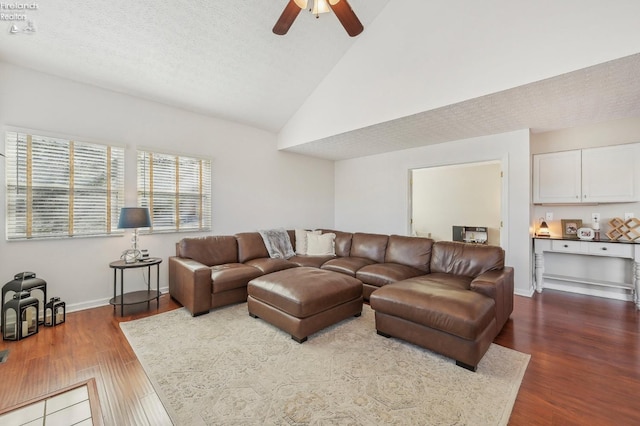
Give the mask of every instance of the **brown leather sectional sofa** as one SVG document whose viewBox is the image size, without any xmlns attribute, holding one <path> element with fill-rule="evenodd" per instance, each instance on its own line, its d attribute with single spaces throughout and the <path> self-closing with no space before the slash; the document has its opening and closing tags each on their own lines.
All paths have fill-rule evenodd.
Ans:
<svg viewBox="0 0 640 426">
<path fill-rule="evenodd" d="M 377 332 L 385 337 L 394 336 L 455 359 L 459 365 L 474 370 L 491 343 L 507 321 L 513 309 L 513 268 L 504 265 L 504 252 L 500 247 L 441 241 L 435 242 L 428 238 L 321 230 L 336 233 L 335 245 L 336 256 L 294 256 L 288 259 L 271 258 L 259 232 L 240 233 L 233 236 L 213 236 L 183 239 L 176 245 L 176 256 L 169 258 L 169 288 L 171 296 L 195 315 L 207 313 L 210 309 L 247 300 L 247 283 L 253 279 L 269 273 L 302 266 L 316 267 L 349 275 L 363 282 L 363 295 L 375 311 Z M 287 231 L 293 246 L 295 242 L 295 231 Z"/>
</svg>

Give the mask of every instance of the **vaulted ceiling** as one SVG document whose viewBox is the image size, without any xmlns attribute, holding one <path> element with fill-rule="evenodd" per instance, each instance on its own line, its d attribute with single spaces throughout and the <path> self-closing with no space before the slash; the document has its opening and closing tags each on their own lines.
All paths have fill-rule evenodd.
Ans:
<svg viewBox="0 0 640 426">
<path fill-rule="evenodd" d="M 286 36 L 276 36 L 270 31 L 288 1 L 284 0 L 244 1 L 240 0 L 104 1 L 57 0 L 53 2 L 39 2 L 37 10 L 15 11 L 27 15 L 37 29 L 34 33 L 25 32 L 26 22 L 16 22 L 19 33 L 9 34 L 9 21 L 0 21 L 7 29 L 0 37 L 0 60 L 33 69 L 212 116 L 236 121 L 277 133 L 305 103 L 327 76 L 361 37 L 367 37 L 367 31 L 388 26 L 372 24 L 385 17 L 384 10 L 392 0 L 348 0 L 366 29 L 358 38 L 350 38 L 332 13 L 316 17 L 306 12 L 301 13 Z M 526 128 L 536 131 L 551 130 L 640 115 L 640 55 L 635 54 L 527 84 L 356 129 L 307 141 L 286 150 L 329 159 L 344 159 L 441 142 Z"/>
<path fill-rule="evenodd" d="M 92 0 L 79 2 L 75 0 L 38 1 L 38 10 L 24 12 L 34 23 L 36 33 L 8 33 L 10 23 L 1 21 L 0 60 L 101 87 L 184 108 L 192 111 L 240 122 L 276 132 L 280 129 L 356 40 L 348 36 L 334 15 L 325 13 L 318 18 L 307 12 L 301 12 L 286 36 L 272 34 L 272 29 L 288 0 L 135 0 Z M 389 0 L 351 0 L 351 4 L 366 28 Z M 20 30 L 26 25 L 18 21 L 17 26 Z"/>
</svg>

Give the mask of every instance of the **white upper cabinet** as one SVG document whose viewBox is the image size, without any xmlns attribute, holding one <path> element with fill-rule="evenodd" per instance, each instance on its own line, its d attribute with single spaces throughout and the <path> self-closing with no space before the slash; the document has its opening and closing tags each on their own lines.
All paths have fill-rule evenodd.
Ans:
<svg viewBox="0 0 640 426">
<path fill-rule="evenodd" d="M 632 202 L 640 200 L 639 180 L 640 174 L 640 144 L 624 145 L 533 155 L 533 203 L 601 203 Z"/>
<path fill-rule="evenodd" d="M 568 151 L 535 155 L 533 157 L 533 203 L 572 203 L 581 202 L 581 150 Z"/>
<path fill-rule="evenodd" d="M 639 200 L 638 181 L 638 165 L 640 158 L 639 144 L 624 145 L 587 149 L 582 150 L 582 202 L 632 202 Z"/>
</svg>

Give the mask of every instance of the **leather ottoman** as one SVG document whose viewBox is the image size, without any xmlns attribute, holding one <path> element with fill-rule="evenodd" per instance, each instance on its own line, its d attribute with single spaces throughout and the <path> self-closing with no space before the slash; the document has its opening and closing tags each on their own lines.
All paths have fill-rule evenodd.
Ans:
<svg viewBox="0 0 640 426">
<path fill-rule="evenodd" d="M 290 334 L 293 339 L 300 343 L 306 341 L 308 336 L 331 325 L 335 324 L 349 317 L 361 315 L 363 303 L 362 290 L 362 282 L 355 278 L 340 273 L 309 267 L 297 267 L 264 275 L 250 281 L 247 288 L 248 294 L 247 302 L 249 314 L 255 318 L 260 318 Z"/>
</svg>

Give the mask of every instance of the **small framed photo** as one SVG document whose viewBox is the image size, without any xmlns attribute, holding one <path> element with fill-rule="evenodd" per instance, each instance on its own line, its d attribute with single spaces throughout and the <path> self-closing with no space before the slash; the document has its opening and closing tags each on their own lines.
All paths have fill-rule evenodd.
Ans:
<svg viewBox="0 0 640 426">
<path fill-rule="evenodd" d="M 593 229 L 589 228 L 584 228 L 584 227 L 578 229 L 578 238 L 582 240 L 593 240 L 595 236 L 595 232 Z"/>
<path fill-rule="evenodd" d="M 562 229 L 562 234 L 563 238 L 578 238 L 578 231 L 582 226 L 582 220 L 578 219 L 561 219 Z"/>
</svg>

